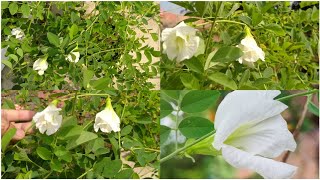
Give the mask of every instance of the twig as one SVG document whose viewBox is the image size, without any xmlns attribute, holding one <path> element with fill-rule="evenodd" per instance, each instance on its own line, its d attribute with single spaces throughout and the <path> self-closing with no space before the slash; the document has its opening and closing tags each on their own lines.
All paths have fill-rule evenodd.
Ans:
<svg viewBox="0 0 320 180">
<path fill-rule="evenodd" d="M 304 121 L 305 117 L 307 113 L 308 107 L 308 101 L 307 99 L 304 105 L 302 113 L 300 119 L 299 119 L 297 124 L 293 132 L 293 136 L 295 140 L 296 140 L 300 132 L 301 131 L 299 131 Z M 282 162 L 286 162 L 291 152 L 289 151 L 287 151 L 283 157 L 282 160 Z"/>
</svg>

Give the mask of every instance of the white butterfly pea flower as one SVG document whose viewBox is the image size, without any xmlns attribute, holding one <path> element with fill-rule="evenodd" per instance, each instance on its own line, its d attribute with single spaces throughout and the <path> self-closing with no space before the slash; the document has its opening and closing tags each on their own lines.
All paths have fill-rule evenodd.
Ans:
<svg viewBox="0 0 320 180">
<path fill-rule="evenodd" d="M 61 108 L 57 108 L 57 105 L 58 101 L 56 100 L 49 104 L 47 108 L 46 108 L 41 112 L 36 113 L 34 117 L 33 116 L 33 120 L 35 123 L 36 127 L 42 134 L 46 131 L 47 136 L 48 135 L 51 135 L 55 133 L 60 128 L 62 121 L 62 115 L 60 114 Z"/>
<path fill-rule="evenodd" d="M 255 171 L 265 178 L 289 178 L 293 176 L 297 168 L 297 167 L 270 159 L 278 156 L 283 152 L 287 150 L 294 151 L 296 148 L 296 143 L 292 134 L 288 131 L 286 122 L 279 113 L 285 110 L 288 106 L 273 99 L 280 94 L 280 91 L 235 91 L 228 94 L 221 103 L 217 110 L 215 124 L 216 132 L 214 140 L 212 144 L 214 148 L 221 151 L 224 158 L 228 163 L 237 168 L 247 168 Z"/>
<path fill-rule="evenodd" d="M 36 72 L 37 70 L 39 75 L 43 75 L 45 70 L 48 68 L 47 56 L 40 58 L 35 61 L 33 65 L 33 68 Z"/>
<path fill-rule="evenodd" d="M 243 54 L 238 60 L 240 64 L 245 64 L 249 66 L 250 67 L 254 67 L 254 62 L 258 61 L 260 59 L 263 61 L 265 61 L 265 54 L 261 48 L 259 47 L 258 46 L 255 40 L 252 35 L 251 36 L 250 30 L 247 26 L 246 29 L 246 37 L 243 39 L 242 39 L 240 44 L 236 46 L 236 47 L 240 48 L 243 52 Z"/>
<path fill-rule="evenodd" d="M 120 119 L 113 109 L 111 104 L 111 100 L 108 96 L 106 108 L 100 112 L 96 114 L 95 122 L 94 127 L 95 132 L 98 132 L 99 128 L 102 132 L 109 133 L 112 131 L 116 132 L 120 131 Z"/>
<path fill-rule="evenodd" d="M 162 31 L 162 35 L 161 35 L 163 43 L 163 53 L 166 53 L 168 57 L 170 60 L 174 60 L 174 59 L 178 62 L 185 60 L 190 58 L 196 54 L 199 46 L 200 44 L 200 37 L 196 36 L 196 34 L 197 30 L 187 25 L 183 22 L 183 21 L 173 28 L 167 28 Z"/>
<path fill-rule="evenodd" d="M 76 52 L 74 51 L 78 49 L 76 48 L 70 52 L 71 53 L 67 55 L 66 60 L 71 61 L 69 62 L 77 63 L 79 61 L 80 57 L 80 53 L 78 52 Z"/>
<path fill-rule="evenodd" d="M 18 27 L 19 28 L 13 28 L 11 32 L 12 35 L 16 37 L 16 39 L 22 40 L 25 36 L 24 32 Z"/>
</svg>

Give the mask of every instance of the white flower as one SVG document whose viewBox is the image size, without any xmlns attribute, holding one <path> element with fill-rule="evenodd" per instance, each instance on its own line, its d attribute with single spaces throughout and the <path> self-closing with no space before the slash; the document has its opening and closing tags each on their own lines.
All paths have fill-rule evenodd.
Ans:
<svg viewBox="0 0 320 180">
<path fill-rule="evenodd" d="M 187 25 L 183 22 L 180 22 L 176 27 L 172 28 L 167 28 L 162 31 L 163 51 L 163 53 L 166 53 L 169 59 L 172 60 L 176 59 L 177 62 L 180 62 L 186 59 L 188 59 L 195 55 L 200 44 L 200 37 L 196 36 L 196 34 L 197 30 Z"/>
<path fill-rule="evenodd" d="M 48 68 L 48 62 L 45 60 L 47 60 L 47 56 L 46 56 L 42 58 L 40 58 L 34 62 L 33 67 L 34 70 L 38 71 L 39 76 L 40 75 L 43 75 L 45 70 Z"/>
<path fill-rule="evenodd" d="M 80 57 L 80 53 L 78 52 L 74 52 L 74 50 L 76 50 L 75 48 L 73 51 L 72 50 L 68 56 L 67 54 L 66 60 L 70 61 L 71 62 L 77 63 L 79 61 Z"/>
<path fill-rule="evenodd" d="M 251 67 L 255 67 L 253 63 L 260 59 L 263 61 L 265 60 L 265 54 L 260 47 L 259 48 L 255 40 L 252 35 L 251 36 L 250 30 L 247 26 L 246 28 L 246 32 L 247 34 L 245 38 L 241 40 L 241 44 L 237 45 L 237 47 L 241 49 L 243 52 L 244 53 L 238 60 L 240 64 L 245 64 Z"/>
<path fill-rule="evenodd" d="M 216 132 L 214 141 L 212 145 L 216 149 L 222 151 L 222 155 L 227 162 L 237 168 L 245 168 L 253 170 L 257 172 L 265 178 L 279 178 L 279 179 L 292 177 L 295 172 L 297 167 L 270 159 L 278 156 L 283 152 L 287 150 L 294 151 L 296 148 L 296 143 L 291 133 L 288 131 L 286 121 L 281 117 L 280 113 L 286 109 L 286 105 L 273 99 L 280 94 L 280 91 L 235 91 L 228 94 L 221 103 L 217 110 L 215 124 Z"/>
<path fill-rule="evenodd" d="M 53 101 L 50 105 L 41 112 L 36 113 L 34 117 L 33 116 L 33 121 L 34 121 L 36 126 L 42 134 L 46 131 L 47 136 L 48 135 L 51 135 L 55 133 L 60 127 L 62 122 L 62 116 L 59 112 L 61 111 L 61 108 L 58 108 L 56 107 L 57 101 Z"/>
<path fill-rule="evenodd" d="M 16 39 L 22 40 L 23 39 L 25 35 L 23 31 L 19 28 L 14 28 L 13 30 L 12 28 L 11 34 L 16 37 Z"/>
<path fill-rule="evenodd" d="M 106 108 L 102 111 L 96 114 L 94 129 L 97 133 L 99 129 L 103 132 L 108 133 L 109 133 L 112 131 L 116 132 L 120 131 L 120 119 L 113 109 L 111 104 L 111 100 L 112 99 L 108 98 Z"/>
</svg>

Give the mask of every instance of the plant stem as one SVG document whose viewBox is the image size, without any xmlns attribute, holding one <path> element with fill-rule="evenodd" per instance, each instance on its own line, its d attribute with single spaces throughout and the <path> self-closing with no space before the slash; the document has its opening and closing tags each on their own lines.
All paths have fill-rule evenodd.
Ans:
<svg viewBox="0 0 320 180">
<path fill-rule="evenodd" d="M 278 98 L 275 100 L 282 101 L 295 97 L 307 95 L 315 93 L 319 91 L 318 89 L 316 89 L 308 91 L 295 94 L 289 95 L 284 97 Z"/>
<path fill-rule="evenodd" d="M 110 51 L 124 49 L 122 48 L 112 48 L 114 49 L 110 49 L 97 52 L 91 55 L 99 54 L 100 53 L 109 52 Z"/>
<path fill-rule="evenodd" d="M 93 94 L 90 93 L 86 94 L 81 94 L 76 97 L 90 96 L 110 96 L 110 94 Z"/>
<path fill-rule="evenodd" d="M 307 113 L 308 108 L 308 104 L 309 100 L 307 99 L 304 105 L 303 110 L 296 126 L 292 134 L 293 134 L 294 139 L 298 139 L 297 138 L 299 134 L 299 131 L 305 119 L 305 117 Z M 287 151 L 283 157 L 282 160 L 282 162 L 286 162 L 290 154 L 290 151 Z"/>
<path fill-rule="evenodd" d="M 245 26 L 246 24 L 240 22 L 229 20 L 216 20 L 215 23 L 224 23 L 224 22 L 237 24 Z M 212 21 L 208 21 L 210 22 L 200 23 L 202 24 L 196 24 L 196 26 L 201 26 L 212 23 Z"/>
<path fill-rule="evenodd" d="M 204 136 L 185 146 L 179 149 L 178 149 L 172 153 L 165 157 L 161 159 L 160 160 L 160 164 L 174 157 L 180 153 L 181 152 L 198 143 L 210 136 L 214 134 L 216 132 L 214 131 L 211 132 Z"/>
<path fill-rule="evenodd" d="M 138 150 L 142 149 L 148 151 L 156 152 L 160 152 L 160 150 L 159 149 L 145 148 L 132 148 L 132 150 Z"/>
<path fill-rule="evenodd" d="M 90 169 L 78 177 L 77 179 L 79 179 L 86 175 L 87 173 L 93 170 L 93 168 Z"/>
<path fill-rule="evenodd" d="M 175 150 L 179 149 L 178 148 L 178 127 L 179 123 L 178 120 L 179 116 L 178 118 L 180 109 L 178 106 L 178 109 L 176 113 L 177 113 L 176 116 L 176 121 L 175 136 Z"/>
<path fill-rule="evenodd" d="M 206 43 L 205 51 L 205 55 L 207 53 L 210 43 L 212 39 L 213 32 L 213 28 L 215 24 L 217 16 L 221 6 L 222 2 L 220 2 L 219 5 L 219 7 L 215 14 L 215 17 L 212 23 L 209 33 L 209 37 Z"/>
</svg>

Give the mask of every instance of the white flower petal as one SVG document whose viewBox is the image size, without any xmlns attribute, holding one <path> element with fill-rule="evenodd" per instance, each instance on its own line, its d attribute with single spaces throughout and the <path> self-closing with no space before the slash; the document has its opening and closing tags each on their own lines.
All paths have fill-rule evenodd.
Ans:
<svg viewBox="0 0 320 180">
<path fill-rule="evenodd" d="M 297 168 L 297 167 L 284 163 L 275 161 L 271 159 L 264 158 L 259 156 L 255 156 L 251 154 L 238 149 L 231 146 L 225 145 L 222 148 L 222 154 L 225 160 L 230 164 L 237 168 L 244 168 L 254 170 L 265 178 L 273 179 L 275 178 L 280 179 L 291 178 L 294 174 Z"/>
<path fill-rule="evenodd" d="M 280 94 L 280 91 L 252 91 L 234 91 L 228 94 L 223 100 L 220 104 L 217 110 L 215 121 L 216 134 L 214 144 L 214 146 L 218 151 L 223 143 L 228 137 L 231 134 L 238 128 L 243 125 L 248 123 L 252 124 L 256 124 L 262 121 L 279 114 L 288 107 L 279 101 L 273 100 L 273 98 Z"/>
<path fill-rule="evenodd" d="M 62 122 L 62 115 L 58 114 L 61 110 L 61 108 L 57 108 L 55 105 L 51 104 L 41 112 L 36 113 L 34 117 L 33 116 L 33 121 L 34 121 L 36 126 L 42 134 L 46 131 L 47 136 L 48 135 L 51 135 L 55 133 L 60 127 Z"/>
<path fill-rule="evenodd" d="M 261 59 L 263 62 L 265 58 L 265 54 L 260 47 L 259 48 L 256 42 L 252 36 L 246 36 L 245 38 L 241 40 L 241 43 L 236 47 L 239 47 L 243 52 L 244 53 L 241 58 L 238 59 L 239 63 L 249 65 L 250 67 L 254 67 L 254 65 L 253 63 L 260 59 Z"/>
<path fill-rule="evenodd" d="M 161 35 L 161 39 L 163 42 L 163 53 L 166 53 L 169 59 L 171 60 L 175 60 L 178 62 L 180 62 L 186 59 L 188 59 L 195 55 L 199 46 L 200 46 L 200 39 L 197 35 L 196 37 L 196 32 L 197 30 L 187 25 L 183 22 L 180 22 L 176 27 L 172 28 L 167 28 L 163 30 Z"/>
<path fill-rule="evenodd" d="M 277 115 L 267 119 L 256 124 L 252 124 L 246 127 L 239 128 L 232 134 L 228 138 L 224 143 L 243 150 L 254 155 L 260 155 L 265 157 L 272 158 L 279 156 L 282 152 L 287 150 L 294 151 L 296 148 L 296 143 L 293 136 L 287 128 L 287 122 L 283 119 L 281 115 Z"/>
<path fill-rule="evenodd" d="M 111 107 L 110 108 L 106 108 L 106 109 L 96 114 L 96 116 L 94 128 L 96 132 L 97 132 L 99 128 L 102 132 L 110 133 L 112 131 L 116 132 L 120 131 L 120 119 L 118 116 Z"/>
<path fill-rule="evenodd" d="M 45 70 L 48 68 L 48 64 L 45 58 L 39 58 L 39 59 L 35 61 L 33 65 L 33 68 L 36 72 L 37 70 L 39 75 L 43 75 Z"/>
</svg>

